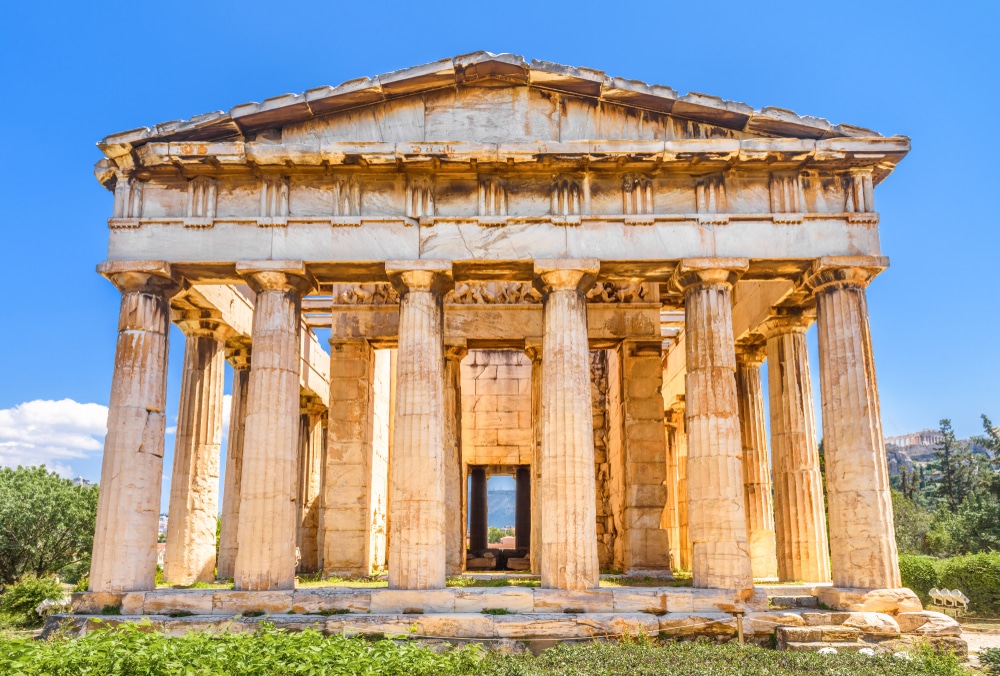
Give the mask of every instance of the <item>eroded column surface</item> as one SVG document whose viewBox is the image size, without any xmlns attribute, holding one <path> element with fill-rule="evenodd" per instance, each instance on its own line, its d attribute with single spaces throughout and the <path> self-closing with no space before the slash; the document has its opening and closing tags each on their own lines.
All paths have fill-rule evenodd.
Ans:
<svg viewBox="0 0 1000 676">
<path fill-rule="evenodd" d="M 541 495 L 541 431 L 540 418 L 541 404 L 542 346 L 538 340 L 528 340 L 525 346 L 525 352 L 531 360 L 531 412 L 532 430 L 531 505 L 532 524 L 529 553 L 531 572 L 536 575 L 540 575 L 541 563 L 542 500 Z"/>
<path fill-rule="evenodd" d="M 775 506 L 776 546 L 779 578 L 786 581 L 824 582 L 830 580 L 830 562 L 815 423 L 811 380 L 809 371 L 806 332 L 811 319 L 800 314 L 771 318 L 766 324 L 768 368 Z"/>
<path fill-rule="evenodd" d="M 395 420 L 390 472 L 391 545 L 389 551 L 389 587 L 400 589 L 425 589 L 444 588 L 446 576 L 446 503 L 444 417 L 444 361 L 442 293 L 451 285 L 451 263 L 447 261 L 387 261 L 386 271 L 400 295 Z"/>
<path fill-rule="evenodd" d="M 685 295 L 686 364 L 685 390 L 688 443 L 687 478 L 688 485 L 689 533 L 692 545 L 693 586 L 703 588 L 724 588 L 751 591 L 753 586 L 743 492 L 742 452 L 735 380 L 735 356 L 732 323 L 732 287 L 739 275 L 747 266 L 747 261 L 738 259 L 683 260 L 673 280 Z"/>
<path fill-rule="evenodd" d="M 668 538 L 670 567 L 673 572 L 681 570 L 679 556 L 680 550 L 678 502 L 678 472 L 676 452 L 676 428 L 677 424 L 672 411 L 666 409 L 664 416 L 665 453 L 666 471 L 665 483 L 666 489 L 666 498 L 661 516 L 660 526 L 666 533 Z"/>
<path fill-rule="evenodd" d="M 229 429 L 227 441 L 226 466 L 223 481 L 223 500 L 217 573 L 219 579 L 230 579 L 234 577 L 235 562 L 238 546 L 237 536 L 238 532 L 243 460 L 243 442 L 245 425 L 247 394 L 250 370 L 250 345 L 244 344 L 229 350 L 227 357 L 233 369 L 232 392 Z"/>
<path fill-rule="evenodd" d="M 595 259 L 576 260 L 535 260 L 535 273 L 543 294 L 543 351 L 541 395 L 541 496 L 544 507 L 541 543 L 541 583 L 544 588 L 585 589 L 597 587 L 599 578 L 598 552 L 594 532 L 596 501 L 594 446 L 586 299 L 584 294 L 593 284 L 600 265 Z"/>
<path fill-rule="evenodd" d="M 215 580 L 216 554 L 216 532 L 218 509 L 224 383 L 225 339 L 231 330 L 216 319 L 182 316 L 175 319 L 186 338 L 168 512 L 168 526 L 163 568 L 165 581 L 175 585 L 189 585 L 197 581 L 210 582 Z"/>
<path fill-rule="evenodd" d="M 302 395 L 300 405 L 299 469 L 298 476 L 298 522 L 297 543 L 300 553 L 300 559 L 297 571 L 303 573 L 313 573 L 319 570 L 321 555 L 319 547 L 320 508 L 324 459 L 324 420 L 327 410 L 326 406 L 314 396 Z"/>
<path fill-rule="evenodd" d="M 817 299 L 821 395 L 833 579 L 834 586 L 861 588 L 893 588 L 901 586 L 890 493 L 865 290 L 868 282 L 886 264 L 884 259 L 875 259 L 865 266 L 838 263 L 833 262 L 822 261 L 809 281 Z"/>
<path fill-rule="evenodd" d="M 370 575 L 372 571 L 369 543 L 369 530 L 372 526 L 370 510 L 374 421 L 374 406 L 375 351 L 365 339 L 348 341 L 330 341 L 330 390 L 328 437 L 323 483 L 324 575 Z"/>
<path fill-rule="evenodd" d="M 681 570 L 691 572 L 693 558 L 689 524 L 688 477 L 688 441 L 685 410 L 684 406 L 679 406 L 673 411 L 676 422 L 674 441 L 676 442 L 675 451 L 677 462 L 677 514 L 679 547 L 676 559 Z"/>
<path fill-rule="evenodd" d="M 744 493 L 752 572 L 756 579 L 776 578 L 778 574 L 771 476 L 768 458 L 761 373 L 761 366 L 767 354 L 762 345 L 737 346 L 736 356 L 737 360 L 736 379 L 743 453 Z"/>
<path fill-rule="evenodd" d="M 463 339 L 460 343 L 450 344 L 445 347 L 444 377 L 445 381 L 444 400 L 445 479 L 447 570 L 447 575 L 456 575 L 464 572 L 466 551 L 465 540 L 465 524 L 463 520 L 462 499 L 463 480 L 461 440 L 461 361 L 468 352 Z"/>
<path fill-rule="evenodd" d="M 623 563 L 626 571 L 654 571 L 669 572 L 670 555 L 668 533 L 660 528 L 660 518 L 667 499 L 667 469 L 663 417 L 662 376 L 662 340 L 650 341 L 625 341 L 621 347 L 623 430 L 622 438 L 624 486 L 623 521 Z"/>
<path fill-rule="evenodd" d="M 237 268 L 257 294 L 252 327 L 253 356 L 248 387 L 240 513 L 237 539 L 239 543 L 233 581 L 237 590 L 277 590 L 294 588 L 296 539 L 299 418 L 300 323 L 301 297 L 312 285 L 302 263 L 288 261 L 256 261 L 249 263 L 237 263 Z"/>
<path fill-rule="evenodd" d="M 108 411 L 108 431 L 105 440 L 89 590 L 105 592 L 150 590 L 155 588 L 157 531 L 159 518 L 165 422 L 166 374 L 168 353 L 169 299 L 179 288 L 165 263 L 145 261 L 141 262 L 107 262 L 98 268 L 122 293 L 114 371 Z"/>
</svg>

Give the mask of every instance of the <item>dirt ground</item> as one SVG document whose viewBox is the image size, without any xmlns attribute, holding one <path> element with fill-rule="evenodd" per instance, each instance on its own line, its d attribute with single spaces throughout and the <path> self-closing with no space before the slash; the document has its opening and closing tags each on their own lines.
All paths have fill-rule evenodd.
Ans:
<svg viewBox="0 0 1000 676">
<path fill-rule="evenodd" d="M 965 628 L 963 631 L 962 638 L 967 641 L 969 649 L 969 664 L 978 668 L 980 665 L 978 658 L 978 653 L 985 648 L 1000 648 L 1000 630 L 978 630 Z"/>
</svg>

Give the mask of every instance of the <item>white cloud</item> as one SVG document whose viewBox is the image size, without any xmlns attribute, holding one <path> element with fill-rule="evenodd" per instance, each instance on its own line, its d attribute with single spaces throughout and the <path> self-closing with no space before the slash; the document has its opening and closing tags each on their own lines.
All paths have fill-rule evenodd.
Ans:
<svg viewBox="0 0 1000 676">
<path fill-rule="evenodd" d="M 10 466 L 43 464 L 65 476 L 72 476 L 73 472 L 67 461 L 102 453 L 108 410 L 106 406 L 94 403 L 79 403 L 69 398 L 58 401 L 46 400 L 36 400 L 20 404 L 12 408 L 0 409 L 0 465 Z"/>
<path fill-rule="evenodd" d="M 223 433 L 224 435 L 228 433 L 228 429 L 230 422 L 232 400 L 232 396 L 227 394 L 223 396 L 223 415 L 222 419 L 223 427 Z"/>
</svg>

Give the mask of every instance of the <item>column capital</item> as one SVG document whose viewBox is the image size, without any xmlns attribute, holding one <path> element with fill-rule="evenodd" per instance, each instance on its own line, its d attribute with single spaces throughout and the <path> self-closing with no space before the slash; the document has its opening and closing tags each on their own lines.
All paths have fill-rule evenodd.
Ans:
<svg viewBox="0 0 1000 676">
<path fill-rule="evenodd" d="M 805 333 L 815 320 L 815 312 L 796 308 L 775 308 L 773 313 L 763 323 L 760 330 L 767 341 L 775 336 L 790 333 Z"/>
<path fill-rule="evenodd" d="M 446 338 L 444 342 L 444 358 L 447 360 L 453 360 L 459 363 L 468 353 L 468 348 L 466 338 Z"/>
<path fill-rule="evenodd" d="M 737 363 L 740 364 L 759 366 L 766 360 L 766 348 L 763 342 L 755 341 L 753 342 L 737 343 L 735 349 Z"/>
<path fill-rule="evenodd" d="M 718 285 L 724 285 L 732 287 L 747 270 L 749 266 L 748 258 L 693 258 L 682 259 L 675 270 L 670 282 L 671 287 L 681 292 L 685 292 L 691 289 L 705 286 Z"/>
<path fill-rule="evenodd" d="M 299 402 L 300 414 L 313 415 L 321 414 L 327 411 L 328 407 L 321 399 L 311 392 L 300 391 Z"/>
<path fill-rule="evenodd" d="M 316 287 L 316 282 L 306 268 L 305 263 L 301 261 L 285 260 L 252 260 L 248 261 L 237 261 L 235 267 L 237 274 L 243 277 L 255 293 L 272 290 L 281 291 L 293 290 L 301 296 Z"/>
<path fill-rule="evenodd" d="M 543 294 L 556 290 L 568 290 L 584 293 L 592 287 L 600 270 L 600 260 L 587 258 L 589 259 L 538 259 L 534 261 L 534 287 Z"/>
<path fill-rule="evenodd" d="M 526 338 L 525 340 L 524 353 L 534 362 L 541 362 L 542 358 L 542 338 Z"/>
<path fill-rule="evenodd" d="M 882 256 L 843 256 L 841 257 L 823 257 L 816 260 L 804 279 L 803 286 L 814 294 L 818 294 L 828 289 L 845 287 L 864 288 L 869 284 L 872 279 L 889 266 L 889 258 Z"/>
<path fill-rule="evenodd" d="M 432 260 L 391 260 L 385 262 L 385 270 L 390 282 L 399 294 L 403 296 L 411 291 L 429 291 L 441 297 L 454 287 L 452 264 L 450 260 Z"/>
<path fill-rule="evenodd" d="M 124 260 L 122 261 L 104 261 L 97 266 L 97 272 L 109 280 L 123 293 L 134 291 L 145 291 L 161 294 L 168 299 L 183 289 L 187 285 L 184 281 L 174 276 L 170 264 L 164 261 L 146 260 Z"/>
</svg>

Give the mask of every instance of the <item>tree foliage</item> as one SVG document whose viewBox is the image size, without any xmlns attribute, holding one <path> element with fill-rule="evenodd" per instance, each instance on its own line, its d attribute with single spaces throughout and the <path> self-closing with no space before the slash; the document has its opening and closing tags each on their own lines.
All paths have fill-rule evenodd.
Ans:
<svg viewBox="0 0 1000 676">
<path fill-rule="evenodd" d="M 955 436 L 950 419 L 941 419 L 940 430 L 944 438 L 934 448 L 935 460 L 930 463 L 931 469 L 936 473 L 935 492 L 938 498 L 944 501 L 951 511 L 955 512 L 970 493 L 976 483 L 977 475 L 976 460 L 968 446 L 958 441 Z"/>
<path fill-rule="evenodd" d="M 21 467 L 17 468 L 0 468 L 0 584 L 10 584 L 27 574 L 42 577 L 76 564 L 76 568 L 89 559 L 92 547 L 96 517 L 98 486 L 78 486 L 41 466 L 35 467 Z"/>
</svg>

